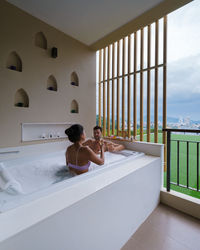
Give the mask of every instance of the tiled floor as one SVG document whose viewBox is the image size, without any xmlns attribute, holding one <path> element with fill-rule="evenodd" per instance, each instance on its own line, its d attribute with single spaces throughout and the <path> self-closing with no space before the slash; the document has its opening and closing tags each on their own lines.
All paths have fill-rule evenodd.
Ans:
<svg viewBox="0 0 200 250">
<path fill-rule="evenodd" d="M 121 250 L 200 250 L 200 220 L 194 218 L 178 211 L 169 207 L 160 204 L 148 218 L 135 233 L 129 240 Z"/>
</svg>

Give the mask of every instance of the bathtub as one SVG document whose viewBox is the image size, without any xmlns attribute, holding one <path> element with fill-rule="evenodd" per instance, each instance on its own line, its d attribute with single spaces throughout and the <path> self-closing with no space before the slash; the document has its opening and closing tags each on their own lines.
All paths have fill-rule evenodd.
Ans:
<svg viewBox="0 0 200 250">
<path fill-rule="evenodd" d="M 115 160 L 106 162 L 105 166 L 93 166 L 89 172 L 78 176 L 73 177 L 66 174 L 44 181 L 46 185 L 41 186 L 42 181 L 38 181 L 38 185 L 27 185 L 22 188 L 24 194 L 11 195 L 5 192 L 0 192 L 0 250 L 21 250 L 30 249 L 47 250 L 67 249 L 71 250 L 80 249 L 104 249 L 113 250 L 120 249 L 141 224 L 155 208 L 159 202 L 160 196 L 162 165 L 163 156 L 162 158 L 163 145 L 140 142 L 133 143 L 129 142 L 123 142 L 127 150 L 139 152 L 128 156 L 115 155 Z M 21 166 L 30 166 L 32 162 L 39 161 L 45 163 L 45 159 L 62 159 L 59 163 L 58 172 L 63 170 L 64 153 L 70 142 L 66 142 L 42 144 L 10 149 L 1 149 L 0 152 L 0 161 L 4 163 L 7 170 L 12 169 L 14 164 L 18 168 Z M 52 172 L 48 175 L 52 178 Z M 6 154 L 6 150 L 11 152 Z"/>
</svg>

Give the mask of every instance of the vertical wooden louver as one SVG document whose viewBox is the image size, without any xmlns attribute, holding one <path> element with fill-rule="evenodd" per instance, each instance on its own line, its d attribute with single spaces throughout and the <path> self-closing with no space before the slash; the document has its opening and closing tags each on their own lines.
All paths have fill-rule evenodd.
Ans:
<svg viewBox="0 0 200 250">
<path fill-rule="evenodd" d="M 157 143 L 158 141 L 158 67 L 159 49 L 159 23 L 160 22 L 156 21 L 155 26 L 155 80 L 154 97 L 154 142 Z"/>
<path fill-rule="evenodd" d="M 108 47 L 107 62 L 107 135 L 110 136 L 110 79 L 109 81 L 110 73 L 110 44 Z"/>
<path fill-rule="evenodd" d="M 125 73 L 125 38 L 123 38 L 122 51 L 122 136 L 123 136 L 125 129 L 125 75 L 124 77 Z"/>
<path fill-rule="evenodd" d="M 141 32 L 141 36 L 140 53 L 140 141 L 143 141 L 144 137 L 143 136 L 143 71 L 144 57 L 143 59 L 144 55 L 144 31 L 142 27 Z"/>
<path fill-rule="evenodd" d="M 159 26 L 160 20 L 148 25 L 146 28 L 144 27 L 139 30 L 99 51 L 99 83 L 98 92 L 99 102 L 98 106 L 99 112 L 98 124 L 103 127 L 103 136 L 111 135 L 121 136 L 130 138 L 132 136 L 142 141 L 145 140 L 149 141 L 159 142 L 159 129 L 158 125 L 159 121 L 158 117 L 162 115 L 162 120 L 163 128 L 166 128 L 166 110 L 167 106 L 166 99 L 167 95 L 166 91 L 167 85 L 167 17 L 163 17 L 163 37 L 159 42 L 160 32 Z M 162 83 L 163 93 L 162 114 L 158 112 L 159 108 L 159 87 Z M 163 131 L 162 141 L 166 144 L 166 135 Z M 159 62 L 159 55 L 163 52 L 163 62 Z M 159 69 L 163 69 L 163 77 L 159 77 Z M 154 106 L 150 107 L 154 96 Z M 100 122 L 103 114 L 103 124 Z M 147 56 L 145 53 L 145 48 L 147 48 Z M 147 117 L 143 114 L 146 110 Z M 155 119 L 151 122 L 152 115 Z M 151 135 L 151 129 L 155 132 Z M 137 129 L 139 125 L 140 133 Z M 147 33 L 147 39 L 144 38 Z M 152 60 L 155 55 L 155 61 Z M 154 81 L 151 79 L 154 75 Z M 147 121 L 145 124 L 145 116 Z M 139 108 L 139 115 L 137 113 Z"/>
<path fill-rule="evenodd" d="M 115 57 L 116 59 L 115 54 L 115 43 L 113 43 L 112 48 L 112 135 L 116 134 L 115 133 L 115 81 L 114 79 L 115 75 Z"/>
<path fill-rule="evenodd" d="M 151 127 L 151 73 L 150 69 L 151 59 L 151 25 L 148 25 L 148 29 L 147 46 L 147 69 L 148 67 L 147 76 L 147 142 L 150 142 L 151 130 L 150 125 Z"/>
<path fill-rule="evenodd" d="M 137 77 L 136 73 L 137 69 L 137 47 L 138 49 L 137 44 L 137 32 L 135 32 L 134 35 L 134 80 L 133 85 L 134 83 L 133 100 L 133 111 L 134 109 L 133 116 L 133 133 L 134 139 L 136 139 L 137 133 Z"/>
<path fill-rule="evenodd" d="M 131 38 L 131 37 L 129 34 L 128 39 L 128 95 L 127 100 L 128 98 L 127 103 L 127 114 L 128 118 L 127 122 L 128 130 L 128 138 L 132 137 L 131 136 L 131 78 L 130 74 L 131 70 L 131 41 L 132 43 Z"/>
<path fill-rule="evenodd" d="M 102 83 L 101 82 L 102 66 L 102 50 L 100 50 L 99 53 L 99 81 L 98 96 L 99 99 L 98 106 L 99 113 L 98 116 L 99 114 L 98 118 L 98 122 L 99 126 L 103 125 L 101 123 L 101 102 L 102 104 L 101 97 L 101 87 Z"/>
<path fill-rule="evenodd" d="M 103 61 L 103 136 L 106 136 L 106 90 L 105 86 L 106 84 L 105 79 L 106 71 L 105 73 L 106 69 L 106 48 L 104 48 Z"/>
<path fill-rule="evenodd" d="M 164 19 L 163 36 L 163 125 L 162 125 L 164 129 L 166 128 L 167 124 L 167 16 L 165 16 Z M 165 146 L 164 153 L 164 157 L 165 167 L 166 169 L 166 144 L 167 142 L 166 133 L 164 130 L 163 135 L 163 143 Z"/>
<path fill-rule="evenodd" d="M 119 79 L 120 63 L 120 43 L 118 40 L 117 45 L 117 135 L 119 135 L 120 125 L 119 126 L 120 122 L 120 90 Z"/>
</svg>

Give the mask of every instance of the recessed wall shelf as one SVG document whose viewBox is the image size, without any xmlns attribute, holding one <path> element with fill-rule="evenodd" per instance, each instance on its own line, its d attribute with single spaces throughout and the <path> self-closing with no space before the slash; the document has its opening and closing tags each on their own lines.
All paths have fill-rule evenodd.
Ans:
<svg viewBox="0 0 200 250">
<path fill-rule="evenodd" d="M 22 62 L 18 54 L 14 51 L 10 53 L 7 60 L 6 67 L 11 70 L 22 72 Z"/>
<path fill-rule="evenodd" d="M 22 141 L 28 141 L 45 140 L 56 139 L 67 138 L 66 133 L 65 135 L 65 130 L 71 126 L 73 124 L 69 123 L 23 123 L 21 124 L 22 134 Z"/>
<path fill-rule="evenodd" d="M 79 80 L 77 75 L 76 72 L 73 72 L 71 75 L 71 85 L 75 86 L 79 86 Z"/>
<path fill-rule="evenodd" d="M 44 34 L 42 33 L 44 32 L 38 32 L 35 36 L 35 46 L 39 47 L 46 50 L 47 48 L 47 40 Z"/>
<path fill-rule="evenodd" d="M 14 106 L 19 107 L 29 107 L 29 98 L 26 92 L 22 88 L 18 90 L 17 91 L 15 94 Z"/>
<path fill-rule="evenodd" d="M 57 82 L 54 76 L 52 75 L 50 75 L 47 81 L 47 90 L 53 91 L 57 91 Z"/>
<path fill-rule="evenodd" d="M 73 100 L 71 103 L 71 107 L 70 112 L 73 113 L 79 113 L 79 109 L 78 104 L 76 100 Z"/>
</svg>

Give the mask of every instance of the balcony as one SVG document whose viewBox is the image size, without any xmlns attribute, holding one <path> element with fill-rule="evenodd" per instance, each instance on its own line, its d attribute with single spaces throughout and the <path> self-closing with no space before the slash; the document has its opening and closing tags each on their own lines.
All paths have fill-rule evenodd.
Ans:
<svg viewBox="0 0 200 250">
<path fill-rule="evenodd" d="M 122 250 L 168 250 L 196 250 L 200 249 L 200 242 L 199 238 L 200 232 L 200 225 L 199 220 L 178 211 L 162 204 L 160 204 L 129 240 L 124 246 Z"/>
<path fill-rule="evenodd" d="M 167 132 L 167 170 L 165 176 L 164 186 L 166 187 L 168 192 L 170 192 L 170 189 L 198 198 L 200 198 L 200 190 L 199 183 L 200 179 L 199 174 L 199 136 L 200 130 L 188 129 L 167 129 L 162 130 Z"/>
</svg>

